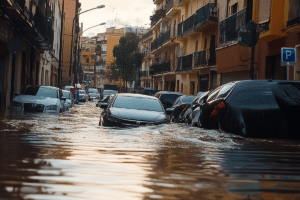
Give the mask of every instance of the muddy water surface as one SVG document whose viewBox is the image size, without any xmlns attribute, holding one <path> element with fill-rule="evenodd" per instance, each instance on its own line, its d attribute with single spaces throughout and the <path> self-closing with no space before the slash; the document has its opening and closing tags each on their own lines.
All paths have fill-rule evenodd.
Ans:
<svg viewBox="0 0 300 200">
<path fill-rule="evenodd" d="M 208 130 L 191 127 L 181 124 L 172 124 L 134 128 L 107 128 L 98 126 L 101 109 L 96 107 L 94 102 L 80 104 L 58 116 L 54 115 L 26 115 L 9 117 L 0 121 L 0 199 L 18 200 L 23 199 L 45 200 L 50 199 L 68 200 L 87 199 L 115 200 L 126 199 L 149 200 L 160 199 L 164 200 L 193 199 L 300 199 L 300 141 L 282 140 L 250 139 L 214 130 Z"/>
</svg>

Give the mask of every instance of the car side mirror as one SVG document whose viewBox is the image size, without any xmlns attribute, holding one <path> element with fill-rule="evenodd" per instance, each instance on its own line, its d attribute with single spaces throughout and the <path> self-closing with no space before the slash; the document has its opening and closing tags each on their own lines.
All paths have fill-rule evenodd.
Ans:
<svg viewBox="0 0 300 200">
<path fill-rule="evenodd" d="M 108 106 L 108 104 L 103 102 L 103 103 L 100 104 L 100 108 L 106 109 Z"/>
<path fill-rule="evenodd" d="M 170 108 L 168 108 L 167 107 L 166 112 L 167 115 L 171 115 L 173 112 L 174 111 Z"/>
</svg>

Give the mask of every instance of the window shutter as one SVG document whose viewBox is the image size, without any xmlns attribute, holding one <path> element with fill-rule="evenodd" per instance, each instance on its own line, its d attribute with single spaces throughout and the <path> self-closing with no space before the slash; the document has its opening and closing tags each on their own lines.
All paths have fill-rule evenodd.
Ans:
<svg viewBox="0 0 300 200">
<path fill-rule="evenodd" d="M 258 9 L 259 7 L 258 16 L 258 24 L 261 24 L 269 21 L 270 19 L 271 6 L 272 0 L 259 0 L 259 5 Z"/>
</svg>

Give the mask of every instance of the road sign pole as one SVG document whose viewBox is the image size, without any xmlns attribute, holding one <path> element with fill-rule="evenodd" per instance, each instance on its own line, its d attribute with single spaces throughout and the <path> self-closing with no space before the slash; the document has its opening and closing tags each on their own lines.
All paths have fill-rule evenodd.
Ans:
<svg viewBox="0 0 300 200">
<path fill-rule="evenodd" d="M 252 46 L 251 49 L 251 61 L 250 72 L 250 76 L 251 80 L 254 80 L 254 64 L 255 50 L 255 46 Z"/>
</svg>

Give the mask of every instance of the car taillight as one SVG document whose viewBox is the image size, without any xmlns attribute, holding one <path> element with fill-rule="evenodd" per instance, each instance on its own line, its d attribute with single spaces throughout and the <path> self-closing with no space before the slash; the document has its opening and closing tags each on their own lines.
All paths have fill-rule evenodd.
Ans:
<svg viewBox="0 0 300 200">
<path fill-rule="evenodd" d="M 221 102 L 215 106 L 211 114 L 211 117 L 217 116 L 224 110 L 226 106 L 224 102 Z"/>
</svg>

